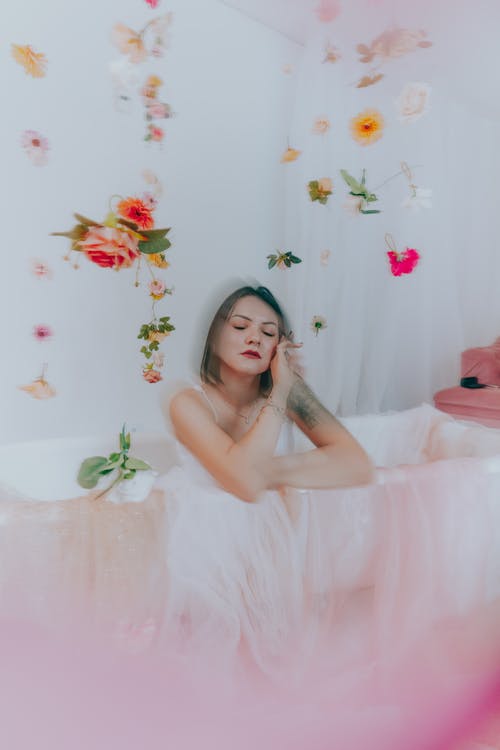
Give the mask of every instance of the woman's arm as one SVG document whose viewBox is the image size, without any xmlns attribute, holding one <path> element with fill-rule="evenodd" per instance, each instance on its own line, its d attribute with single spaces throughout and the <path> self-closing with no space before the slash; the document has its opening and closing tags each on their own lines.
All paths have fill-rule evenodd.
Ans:
<svg viewBox="0 0 500 750">
<path fill-rule="evenodd" d="M 286 485 L 297 488 L 329 488 L 368 484 L 373 480 L 373 464 L 362 447 L 355 439 L 320 402 L 308 386 L 301 378 L 297 378 L 291 388 L 287 403 L 289 413 L 298 426 L 317 448 L 303 453 L 271 458 L 268 469 L 270 487 L 278 487 Z"/>
<path fill-rule="evenodd" d="M 261 491 L 269 487 L 270 477 L 263 467 L 269 467 L 268 457 L 273 455 L 282 424 L 282 415 L 286 406 L 286 397 L 276 386 L 271 393 L 271 402 L 275 405 L 262 409 L 256 421 L 244 436 L 237 443 L 216 424 L 212 413 L 202 396 L 194 390 L 186 390 L 177 394 L 170 402 L 170 416 L 177 437 L 196 457 L 225 490 L 248 502 L 253 502 Z"/>
</svg>

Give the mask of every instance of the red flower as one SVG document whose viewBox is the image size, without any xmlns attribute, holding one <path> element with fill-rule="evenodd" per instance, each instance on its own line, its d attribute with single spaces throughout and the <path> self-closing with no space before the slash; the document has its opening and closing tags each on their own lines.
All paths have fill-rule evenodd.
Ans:
<svg viewBox="0 0 500 750">
<path fill-rule="evenodd" d="M 111 227 L 91 226 L 87 232 L 83 240 L 78 243 L 82 248 L 88 258 L 93 262 L 102 267 L 119 268 L 131 267 L 136 259 L 140 254 L 137 241 L 127 233 Z"/>
<path fill-rule="evenodd" d="M 149 383 L 156 383 L 162 380 L 162 377 L 160 372 L 156 370 L 152 369 L 148 369 L 143 371 L 143 378 Z"/>
<path fill-rule="evenodd" d="M 33 330 L 33 334 L 37 340 L 44 340 L 52 336 L 52 331 L 50 327 L 45 325 L 36 325 Z"/>
<path fill-rule="evenodd" d="M 153 228 L 154 224 L 154 220 L 151 213 L 151 208 L 143 201 L 137 198 L 130 198 L 132 197 L 120 201 L 117 207 L 118 213 L 124 218 L 136 224 L 141 229 L 147 230 Z"/>
<path fill-rule="evenodd" d="M 418 263 L 420 256 L 417 250 L 412 248 L 408 248 L 402 253 L 397 253 L 393 251 L 388 251 L 387 254 L 391 268 L 391 273 L 395 276 L 400 276 L 404 274 L 410 274 L 414 269 Z"/>
</svg>

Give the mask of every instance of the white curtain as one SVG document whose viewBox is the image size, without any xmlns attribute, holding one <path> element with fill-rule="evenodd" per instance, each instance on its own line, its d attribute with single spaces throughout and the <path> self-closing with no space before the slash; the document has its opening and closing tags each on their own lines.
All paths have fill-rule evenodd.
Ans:
<svg viewBox="0 0 500 750">
<path fill-rule="evenodd" d="M 286 229 L 283 247 L 304 261 L 275 274 L 276 286 L 294 322 L 296 339 L 303 340 L 307 377 L 328 406 L 341 415 L 407 408 L 431 399 L 435 391 L 458 383 L 460 351 L 466 347 L 487 344 L 500 334 L 500 86 L 497 52 L 500 38 L 500 4 L 495 0 L 408 4 L 386 0 L 351 0 L 329 24 L 314 18 L 298 76 L 296 100 L 289 136 L 289 147 L 302 151 L 296 160 L 282 165 L 286 173 Z M 395 42 L 367 64 L 360 61 L 359 43 L 369 47 L 383 32 L 396 29 L 427 32 L 418 38 L 433 44 L 402 53 Z M 358 180 L 366 169 L 366 185 L 379 199 L 367 207 L 381 210 L 377 215 L 350 215 L 344 207 L 350 190 L 339 173 L 342 168 Z M 406 85 L 419 83 L 431 87 L 425 114 L 407 122 L 399 119 L 397 101 Z M 367 109 L 376 109 L 385 119 L 381 139 L 362 146 L 350 135 L 350 120 Z M 391 234 L 399 253 L 407 247 L 417 249 L 421 259 L 411 274 L 391 275 L 385 238 Z M 401 205 L 411 192 L 410 181 L 420 189 L 432 189 L 432 207 L 413 211 Z M 307 183 L 323 178 L 333 179 L 333 192 L 325 205 L 310 200 Z M 331 128 L 321 135 L 312 130 L 317 117 L 329 120 Z M 373 86 L 356 87 L 364 75 L 384 75 Z M 314 315 L 326 318 L 326 326 L 315 334 L 310 326 Z M 401 33 L 399 46 L 412 47 L 407 35 Z M 402 162 L 410 167 L 411 179 L 400 173 Z M 328 52 L 335 61 L 324 62 Z"/>
</svg>

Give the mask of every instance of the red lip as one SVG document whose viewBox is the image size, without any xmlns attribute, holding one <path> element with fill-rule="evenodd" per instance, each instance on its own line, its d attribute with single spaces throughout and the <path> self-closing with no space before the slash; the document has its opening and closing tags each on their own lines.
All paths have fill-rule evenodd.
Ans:
<svg viewBox="0 0 500 750">
<path fill-rule="evenodd" d="M 252 350 L 247 350 L 241 353 L 243 354 L 241 355 L 257 359 L 261 359 L 261 355 L 257 352 Z"/>
</svg>

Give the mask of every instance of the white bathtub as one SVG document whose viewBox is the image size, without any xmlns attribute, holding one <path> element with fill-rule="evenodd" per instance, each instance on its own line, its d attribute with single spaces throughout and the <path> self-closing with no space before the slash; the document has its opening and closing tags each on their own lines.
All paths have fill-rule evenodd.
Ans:
<svg viewBox="0 0 500 750">
<path fill-rule="evenodd" d="M 83 495 L 86 491 L 79 486 L 76 479 L 81 462 L 87 457 L 99 455 L 106 456 L 118 450 L 117 435 L 46 439 L 0 445 L 0 485 L 11 489 L 25 497 L 46 501 L 51 500 L 60 500 Z M 167 433 L 133 433 L 130 454 L 147 462 L 160 474 L 166 471 L 177 462 L 175 443 Z"/>
</svg>

